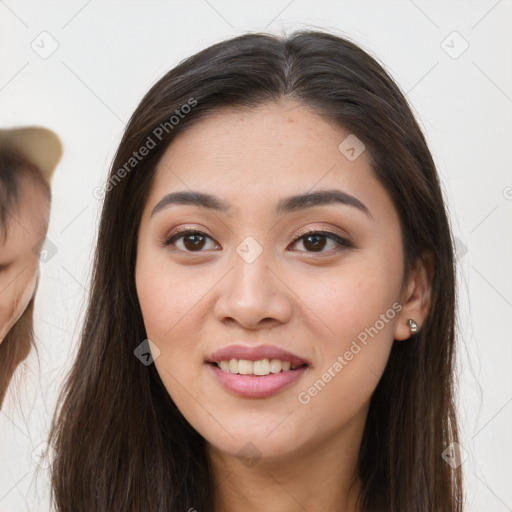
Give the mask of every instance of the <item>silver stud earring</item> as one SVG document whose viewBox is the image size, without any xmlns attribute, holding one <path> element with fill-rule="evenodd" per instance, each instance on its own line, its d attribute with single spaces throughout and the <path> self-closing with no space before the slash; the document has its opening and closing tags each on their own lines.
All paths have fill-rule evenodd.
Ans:
<svg viewBox="0 0 512 512">
<path fill-rule="evenodd" d="M 413 319 L 409 319 L 408 318 L 407 323 L 410 329 L 411 335 L 416 333 L 418 330 L 418 324 Z"/>
</svg>

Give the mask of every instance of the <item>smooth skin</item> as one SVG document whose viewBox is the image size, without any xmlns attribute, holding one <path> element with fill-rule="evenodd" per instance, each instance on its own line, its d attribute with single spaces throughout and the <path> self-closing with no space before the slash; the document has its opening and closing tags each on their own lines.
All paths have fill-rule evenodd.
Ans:
<svg viewBox="0 0 512 512">
<path fill-rule="evenodd" d="M 24 177 L 20 179 L 20 186 L 18 206 L 7 212 L 8 221 L 7 236 L 5 240 L 0 237 L 0 343 L 4 340 L 7 334 L 23 313 L 35 292 L 37 283 L 39 253 L 47 231 L 50 212 L 50 204 L 40 185 L 30 178 Z"/>
<path fill-rule="evenodd" d="M 386 190 L 374 177 L 366 151 L 350 162 L 337 147 L 350 134 L 299 103 L 287 99 L 250 110 L 224 109 L 213 113 L 177 137 L 161 158 L 144 210 L 139 231 L 136 271 L 136 286 L 148 337 L 161 351 L 154 363 L 168 392 L 190 424 L 205 438 L 217 481 L 215 511 L 354 511 L 359 480 L 350 488 L 371 397 L 386 364 L 394 340 L 407 340 L 411 334 L 406 319 L 413 318 L 421 326 L 428 312 L 430 294 L 425 263 L 419 264 L 405 283 L 399 217 Z M 313 363 L 296 383 L 274 395 L 260 399 L 240 397 L 222 387 L 204 361 L 214 350 L 241 341 L 248 345 L 273 344 L 290 351 Z M 366 328 L 374 324 L 397 301 L 403 307 L 322 390 L 305 405 L 298 400 L 299 393 L 308 390 Z M 332 203 L 276 216 L 273 209 L 283 197 L 335 188 L 353 196 L 366 205 L 369 215 L 354 206 Z M 181 191 L 197 191 L 213 194 L 232 206 L 228 212 L 213 211 L 193 205 L 169 205 L 152 214 L 154 208 L 166 194 Z M 235 250 L 250 235 L 264 251 L 249 264 Z M 302 230 L 328 231 L 350 242 L 354 247 L 341 246 L 327 236 L 308 242 L 307 237 L 296 239 Z M 176 229 L 189 228 L 204 233 L 204 240 L 184 235 L 164 246 Z M 255 455 L 250 463 L 237 456 L 241 450 Z"/>
</svg>

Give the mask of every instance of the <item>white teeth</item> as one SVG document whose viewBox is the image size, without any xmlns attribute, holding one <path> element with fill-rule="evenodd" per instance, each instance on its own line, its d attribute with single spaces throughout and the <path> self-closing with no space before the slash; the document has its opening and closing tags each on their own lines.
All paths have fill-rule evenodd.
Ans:
<svg viewBox="0 0 512 512">
<path fill-rule="evenodd" d="M 222 370 L 229 372 L 230 370 L 230 362 L 228 361 L 220 361 L 219 365 Z"/>
<path fill-rule="evenodd" d="M 278 373 L 280 372 L 282 368 L 282 364 L 280 360 L 276 359 L 272 359 L 270 362 L 270 372 L 273 373 Z"/>
<path fill-rule="evenodd" d="M 236 359 L 231 359 L 229 362 L 229 371 L 232 373 L 238 373 L 238 360 Z"/>
<path fill-rule="evenodd" d="M 230 359 L 229 361 L 225 360 L 218 362 L 220 368 L 225 371 L 236 374 L 265 376 L 271 373 L 275 374 L 280 372 L 293 370 L 299 367 L 300 365 L 291 364 L 289 361 L 282 361 L 278 359 L 265 359 L 254 361 L 239 359 Z"/>
<path fill-rule="evenodd" d="M 254 361 L 253 366 L 253 373 L 256 375 L 268 375 L 270 372 L 270 366 L 269 361 L 268 359 L 264 359 L 262 360 Z"/>
<path fill-rule="evenodd" d="M 254 373 L 253 369 L 253 365 L 254 366 L 252 361 L 244 360 L 239 360 L 238 363 L 238 373 L 241 374 L 250 374 Z"/>
</svg>

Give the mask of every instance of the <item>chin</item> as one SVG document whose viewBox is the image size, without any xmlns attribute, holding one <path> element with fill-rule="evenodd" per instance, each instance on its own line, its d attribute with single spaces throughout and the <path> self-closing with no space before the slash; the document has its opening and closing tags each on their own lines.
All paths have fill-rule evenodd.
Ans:
<svg viewBox="0 0 512 512">
<path fill-rule="evenodd" d="M 268 430 L 257 432 L 251 431 L 251 433 L 229 430 L 233 437 L 223 431 L 223 436 L 217 432 L 212 435 L 204 436 L 207 444 L 212 451 L 222 456 L 238 457 L 242 462 L 247 459 L 250 461 L 261 460 L 265 460 L 270 462 L 275 459 L 290 456 L 298 447 L 296 443 L 290 443 L 291 438 L 289 434 L 280 434 L 273 432 L 269 437 Z"/>
</svg>

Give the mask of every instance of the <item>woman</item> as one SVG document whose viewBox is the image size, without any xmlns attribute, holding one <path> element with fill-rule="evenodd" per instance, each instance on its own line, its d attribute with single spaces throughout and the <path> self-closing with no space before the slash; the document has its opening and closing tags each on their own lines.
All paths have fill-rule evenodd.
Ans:
<svg viewBox="0 0 512 512">
<path fill-rule="evenodd" d="M 54 500 L 58 511 L 232 511 L 237 510 L 458 511 L 462 508 L 461 471 L 448 465 L 440 454 L 458 438 L 452 391 L 454 346 L 454 273 L 452 240 L 436 170 L 424 138 L 401 92 L 375 59 L 349 41 L 331 34 L 303 31 L 285 38 L 251 33 L 211 46 L 179 64 L 150 89 L 132 116 L 115 157 L 106 187 L 89 305 L 78 356 L 66 386 L 50 437 L 57 454 L 52 470 Z"/>
<path fill-rule="evenodd" d="M 5 396 L 8 385 L 18 365 L 27 357 L 33 342 L 33 313 L 35 294 L 38 282 L 39 253 L 42 247 L 48 227 L 51 197 L 50 179 L 62 153 L 60 139 L 52 132 L 44 128 L 27 127 L 21 128 L 0 130 L 0 334 L 0 407 Z"/>
</svg>

